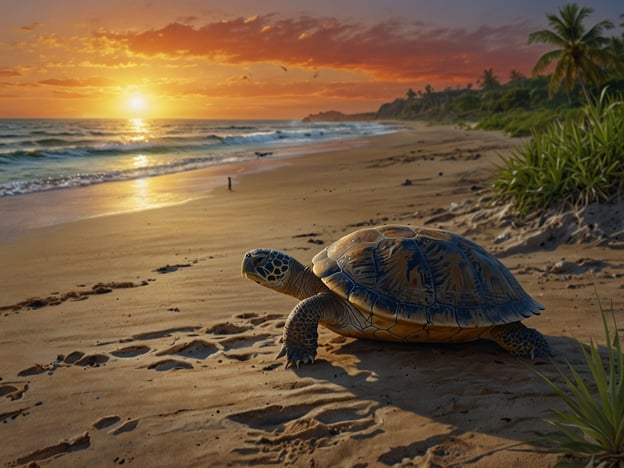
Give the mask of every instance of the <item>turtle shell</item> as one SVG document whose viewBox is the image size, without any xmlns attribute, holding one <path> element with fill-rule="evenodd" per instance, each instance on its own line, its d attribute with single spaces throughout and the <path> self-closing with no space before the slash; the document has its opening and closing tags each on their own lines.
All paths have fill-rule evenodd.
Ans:
<svg viewBox="0 0 624 468">
<path fill-rule="evenodd" d="M 527 294 L 510 271 L 496 258 L 474 242 L 451 232 L 436 229 L 389 225 L 361 229 L 341 238 L 316 255 L 313 260 L 313 271 L 332 291 L 350 302 L 369 316 L 421 327 L 427 325 L 443 327 L 488 327 L 518 321 L 539 313 L 544 307 Z"/>
</svg>

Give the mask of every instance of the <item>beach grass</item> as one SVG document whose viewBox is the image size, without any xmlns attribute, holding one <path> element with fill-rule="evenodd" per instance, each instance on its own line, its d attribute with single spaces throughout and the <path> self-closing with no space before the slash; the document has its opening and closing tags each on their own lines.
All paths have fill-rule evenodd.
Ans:
<svg viewBox="0 0 624 468">
<path fill-rule="evenodd" d="M 624 107 L 622 95 L 609 96 L 604 90 L 596 104 L 585 106 L 579 116 L 573 115 L 554 123 L 541 133 L 533 132 L 532 138 L 524 144 L 514 149 L 509 157 L 504 159 L 493 185 L 497 200 L 511 201 L 521 215 L 554 207 L 580 207 L 595 202 L 611 202 L 621 197 L 624 192 Z"/>
<path fill-rule="evenodd" d="M 556 428 L 557 433 L 546 437 L 547 441 L 559 448 L 575 455 L 587 456 L 602 463 L 606 466 L 621 466 L 624 462 L 624 359 L 615 316 L 612 305 L 610 313 L 613 323 L 613 332 L 609 327 L 606 311 L 601 307 L 601 315 L 605 334 L 607 354 L 605 363 L 596 343 L 592 340 L 587 348 L 579 343 L 584 359 L 584 363 L 590 371 L 592 379 L 586 380 L 581 376 L 580 369 L 568 362 L 569 377 L 565 371 L 558 367 L 558 371 L 565 385 L 560 386 L 542 373 L 538 373 L 558 395 L 565 405 L 565 409 L 552 409 L 552 416 L 545 421 Z"/>
<path fill-rule="evenodd" d="M 476 128 L 483 130 L 501 130 L 507 134 L 514 137 L 529 136 L 533 135 L 535 131 L 540 131 L 549 127 L 555 119 L 560 118 L 563 114 L 564 118 L 573 117 L 577 113 L 577 109 L 561 109 L 557 110 L 553 109 L 534 110 L 514 109 L 501 113 L 493 113 L 482 118 L 477 125 Z"/>
</svg>

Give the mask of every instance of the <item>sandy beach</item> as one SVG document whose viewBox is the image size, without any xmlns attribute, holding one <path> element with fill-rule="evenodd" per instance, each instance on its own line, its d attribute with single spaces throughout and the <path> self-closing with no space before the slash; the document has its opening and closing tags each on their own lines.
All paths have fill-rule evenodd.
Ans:
<svg viewBox="0 0 624 468">
<path fill-rule="evenodd" d="M 264 158 L 238 165 L 160 177 L 143 182 L 129 181 L 0 199 L 0 264 L 0 460 L 3 466 L 343 466 L 348 467 L 408 466 L 551 467 L 561 457 L 530 441 L 552 430 L 542 419 L 561 402 L 534 371 L 556 378 L 557 370 L 547 358 L 530 361 L 514 358 L 488 340 L 458 345 L 394 344 L 343 338 L 321 328 L 317 363 L 284 370 L 284 360 L 275 360 L 285 318 L 298 301 L 257 286 L 240 276 L 242 254 L 256 246 L 282 249 L 307 264 L 320 249 L 360 226 L 392 223 L 445 228 L 469 237 L 500 256 L 529 294 L 547 307 L 543 314 L 524 322 L 546 335 L 558 364 L 583 362 L 576 340 L 604 342 L 598 300 L 613 305 L 620 323 L 624 323 L 624 253 L 621 242 L 577 242 L 579 235 L 556 240 L 546 226 L 530 234 L 488 208 L 489 186 L 496 163 L 518 142 L 499 133 L 411 123 L 404 132 L 368 138 L 362 145 L 289 159 Z M 232 177 L 233 190 L 227 191 L 227 176 Z"/>
</svg>

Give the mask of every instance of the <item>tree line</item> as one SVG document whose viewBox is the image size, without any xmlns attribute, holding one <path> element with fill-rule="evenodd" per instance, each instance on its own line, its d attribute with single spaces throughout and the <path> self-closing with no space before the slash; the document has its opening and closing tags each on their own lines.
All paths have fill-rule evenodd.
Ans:
<svg viewBox="0 0 624 468">
<path fill-rule="evenodd" d="M 471 83 L 463 88 L 448 88 L 436 92 L 430 84 L 415 92 L 411 87 L 403 98 L 380 107 L 377 118 L 428 119 L 438 121 L 476 121 L 481 128 L 501 129 L 513 134 L 529 134 L 532 128 L 547 124 L 557 117 L 564 117 L 585 104 L 591 104 L 605 87 L 612 93 L 624 91 L 624 32 L 619 35 L 607 36 L 606 32 L 615 28 L 613 22 L 604 20 L 588 27 L 585 23 L 594 10 L 571 3 L 560 8 L 557 14 L 546 14 L 549 28 L 529 33 L 528 44 L 544 44 L 553 48 L 537 59 L 529 78 L 517 70 L 512 70 L 504 85 L 491 67 L 486 69 L 477 81 L 476 87 Z M 621 14 L 619 26 L 624 27 L 624 14 Z M 552 70 L 548 75 L 542 75 L 546 70 Z"/>
</svg>

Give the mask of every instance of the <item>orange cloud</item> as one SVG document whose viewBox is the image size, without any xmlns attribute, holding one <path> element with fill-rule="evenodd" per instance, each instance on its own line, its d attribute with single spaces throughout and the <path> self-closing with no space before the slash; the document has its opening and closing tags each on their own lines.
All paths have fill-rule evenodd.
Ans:
<svg viewBox="0 0 624 468">
<path fill-rule="evenodd" d="M 25 32 L 30 32 L 43 26 L 43 23 L 37 22 L 33 22 L 33 23 L 19 27 L 18 30 Z"/>
<path fill-rule="evenodd" d="M 9 69 L 5 68 L 6 69 L 0 69 L 0 76 L 9 77 L 23 76 L 21 74 L 21 73 L 13 69 Z"/>
<path fill-rule="evenodd" d="M 191 15 L 187 16 L 183 16 L 176 18 L 176 22 L 182 23 L 184 24 L 188 24 L 196 22 L 199 20 L 199 17 Z"/>
<path fill-rule="evenodd" d="M 88 95 L 81 93 L 69 92 L 56 90 L 52 92 L 55 97 L 56 97 L 64 99 L 81 99 L 89 97 L 92 97 Z"/>
<path fill-rule="evenodd" d="M 369 26 L 335 19 L 305 17 L 277 19 L 270 15 L 208 23 L 201 27 L 178 23 L 171 23 L 159 29 L 121 34 L 104 33 L 109 40 L 113 40 L 133 54 L 149 56 L 203 56 L 226 63 L 236 64 L 270 62 L 310 68 L 330 68 L 361 72 L 382 80 L 462 82 L 475 79 L 487 68 L 508 71 L 512 69 L 529 72 L 539 51 L 527 48 L 528 23 L 522 22 L 495 27 L 484 26 L 472 31 L 456 28 L 438 28 L 421 23 L 407 23 L 396 20 L 385 21 Z"/>
<path fill-rule="evenodd" d="M 99 78 L 95 78 L 81 79 L 54 79 L 54 78 L 38 81 L 39 84 L 54 86 L 67 87 L 101 87 L 114 86 L 117 84 L 115 81 L 105 78 Z"/>
</svg>

